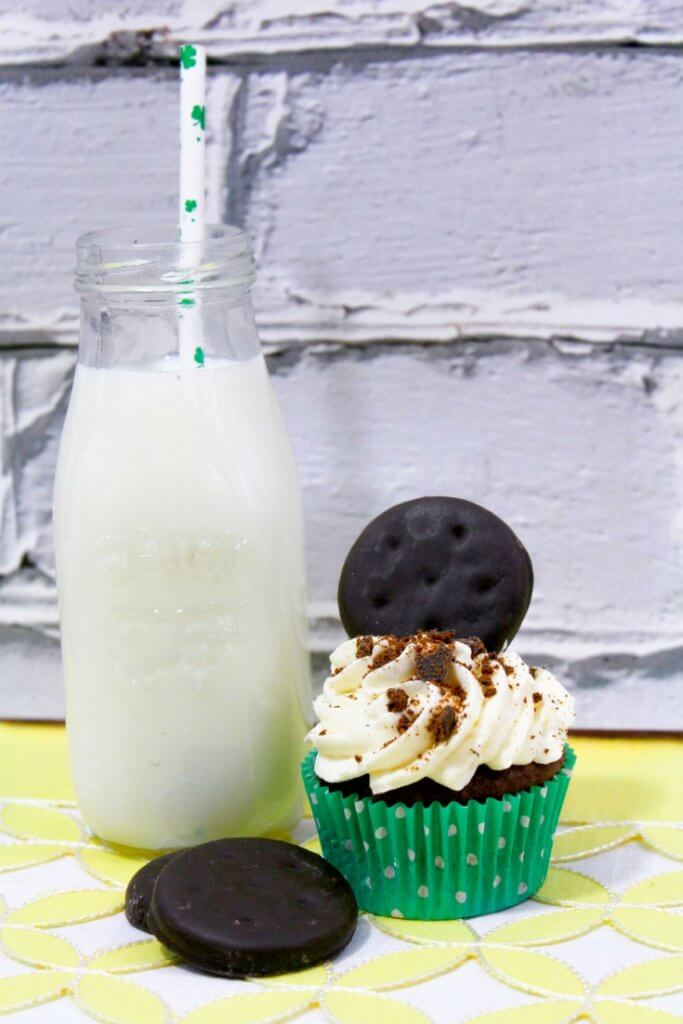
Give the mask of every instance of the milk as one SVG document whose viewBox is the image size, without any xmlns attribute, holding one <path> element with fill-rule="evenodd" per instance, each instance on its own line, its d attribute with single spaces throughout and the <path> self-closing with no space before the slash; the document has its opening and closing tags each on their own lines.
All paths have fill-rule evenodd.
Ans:
<svg viewBox="0 0 683 1024">
<path fill-rule="evenodd" d="M 226 362 L 182 369 L 175 360 L 134 367 L 95 368 L 79 364 L 60 449 L 55 489 L 54 522 L 70 754 L 76 794 L 87 823 L 99 835 L 116 843 L 153 849 L 176 847 L 227 835 L 275 833 L 296 821 L 299 804 L 298 767 L 309 699 L 304 622 L 304 589 L 300 506 L 293 461 L 261 355 L 244 362 Z"/>
</svg>

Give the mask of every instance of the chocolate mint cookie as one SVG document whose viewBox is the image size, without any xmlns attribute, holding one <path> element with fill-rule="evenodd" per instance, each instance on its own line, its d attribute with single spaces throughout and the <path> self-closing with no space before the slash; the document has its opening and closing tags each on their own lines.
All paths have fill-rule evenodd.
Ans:
<svg viewBox="0 0 683 1024">
<path fill-rule="evenodd" d="M 528 609 L 533 587 L 533 571 L 528 553 L 511 529 L 497 516 L 473 502 L 451 497 L 424 497 L 396 505 L 378 516 L 364 529 L 349 552 L 341 573 L 338 595 L 339 610 L 344 627 L 350 636 L 394 634 L 402 637 L 422 630 L 451 629 L 461 636 L 474 635 L 481 638 L 490 651 L 498 651 L 515 636 Z"/>
<path fill-rule="evenodd" d="M 125 915 L 131 925 L 146 931 L 150 931 L 147 922 L 147 916 L 155 883 L 163 868 L 182 851 L 175 851 L 156 858 L 144 865 L 130 880 L 126 889 L 125 900 Z"/>
<path fill-rule="evenodd" d="M 242 838 L 216 840 L 177 854 L 161 872 L 154 887 L 148 922 L 153 934 L 169 948 L 191 964 L 206 971 L 230 977 L 259 976 L 290 972 L 310 966 L 337 954 L 353 936 L 357 920 L 357 905 L 350 885 L 334 867 L 318 855 L 288 843 L 268 839 Z"/>
</svg>

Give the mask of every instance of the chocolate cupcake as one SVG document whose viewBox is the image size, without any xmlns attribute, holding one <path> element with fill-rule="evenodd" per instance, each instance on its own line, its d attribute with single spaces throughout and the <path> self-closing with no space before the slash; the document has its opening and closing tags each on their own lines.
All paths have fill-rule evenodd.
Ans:
<svg viewBox="0 0 683 1024">
<path fill-rule="evenodd" d="M 303 775 L 325 856 L 350 880 L 360 907 L 378 914 L 428 919 L 466 917 L 495 911 L 517 904 L 538 890 L 547 874 L 553 838 L 575 757 L 565 740 L 574 715 L 572 697 L 547 669 L 529 667 L 511 650 L 493 654 L 480 639 L 458 640 L 459 626 L 486 621 L 489 636 L 504 636 L 496 626 L 496 604 L 487 587 L 485 601 L 478 598 L 481 573 L 471 555 L 444 546 L 443 565 L 450 575 L 471 574 L 459 584 L 463 597 L 443 612 L 444 628 L 416 631 L 407 636 L 365 635 L 346 640 L 331 656 L 331 673 L 314 705 L 318 723 L 308 736 L 315 749 L 304 760 Z M 365 550 L 376 553 L 376 563 L 366 557 L 365 568 L 369 576 L 384 577 L 381 560 L 401 546 L 401 515 L 410 534 L 416 506 L 422 518 L 407 548 L 409 564 L 395 571 L 401 587 L 426 575 L 420 559 L 425 544 L 433 575 L 437 551 L 433 538 L 452 536 L 441 525 L 444 511 L 451 517 L 466 504 L 470 537 L 480 521 L 482 531 L 496 532 L 497 564 L 502 578 L 518 562 L 526 575 L 517 600 L 526 602 L 521 615 L 514 612 L 511 587 L 503 595 L 500 608 L 507 621 L 521 622 L 531 591 L 530 559 L 515 536 L 487 511 L 453 498 L 412 502 L 378 518 L 363 532 Z M 344 589 L 347 620 L 355 586 L 364 615 L 369 592 L 355 564 L 353 577 Z M 418 592 L 412 613 L 404 591 L 399 602 L 402 623 L 423 620 Z M 384 538 L 385 520 L 391 523 L 391 545 Z M 505 564 L 506 544 L 511 560 Z"/>
<path fill-rule="evenodd" d="M 315 748 L 304 764 L 304 777 L 325 856 L 349 878 L 361 907 L 379 914 L 434 919 L 462 917 L 495 911 L 525 899 L 539 888 L 547 874 L 552 842 L 574 757 L 565 740 L 573 715 L 573 700 L 549 671 L 529 668 L 514 652 L 492 656 L 477 643 L 459 640 L 447 632 L 427 632 L 405 638 L 381 637 L 345 641 L 331 656 L 332 672 L 314 706 L 319 722 L 308 736 Z"/>
</svg>

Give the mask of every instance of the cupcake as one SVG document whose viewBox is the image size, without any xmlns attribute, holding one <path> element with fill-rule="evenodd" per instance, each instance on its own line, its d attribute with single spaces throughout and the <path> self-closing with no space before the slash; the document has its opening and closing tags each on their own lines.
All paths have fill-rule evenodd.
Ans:
<svg viewBox="0 0 683 1024">
<path fill-rule="evenodd" d="M 423 919 L 448 919 L 490 913 L 518 903 L 537 892 L 547 874 L 553 839 L 575 756 L 565 741 L 573 718 L 573 699 L 550 672 L 529 666 L 511 649 L 490 651 L 490 636 L 500 639 L 500 625 L 491 600 L 479 606 L 480 624 L 487 627 L 488 638 L 459 639 L 456 630 L 444 628 L 359 635 L 342 643 L 331 656 L 331 672 L 314 704 L 318 722 L 308 736 L 314 748 L 304 761 L 303 775 L 324 855 L 348 878 L 361 908 L 378 914 Z M 476 622 L 472 601 L 461 600 L 462 612 L 455 613 L 451 586 L 449 616 Z M 405 558 L 420 562 L 421 543 L 408 547 L 399 575 L 407 576 Z M 378 568 L 366 557 L 363 570 L 371 576 Z M 402 627 L 409 604 L 403 595 L 396 605 L 403 610 Z M 451 548 L 446 565 L 463 563 Z M 506 569 L 504 547 L 497 555 L 502 574 Z M 413 620 L 419 623 L 422 612 L 416 599 Z M 385 568 L 381 584 L 386 590 L 391 573 Z M 459 499 L 419 499 L 423 502 L 455 502 Z M 484 527 L 491 517 L 512 532 L 483 508 Z M 499 618 L 505 618 L 506 607 L 501 603 Z M 379 539 L 378 561 L 385 546 Z M 361 610 L 359 622 L 371 619 Z M 469 571 L 476 578 L 476 564 Z"/>
</svg>

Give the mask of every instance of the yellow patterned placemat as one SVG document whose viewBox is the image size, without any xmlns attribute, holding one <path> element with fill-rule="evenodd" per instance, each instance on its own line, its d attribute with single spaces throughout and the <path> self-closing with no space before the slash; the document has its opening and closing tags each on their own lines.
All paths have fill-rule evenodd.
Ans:
<svg viewBox="0 0 683 1024">
<path fill-rule="evenodd" d="M 182 966 L 157 942 L 130 928 L 122 913 L 124 888 L 145 857 L 97 841 L 88 834 L 74 805 L 61 726 L 3 724 L 0 735 L 0 1012 L 16 1014 L 17 1024 L 51 1024 L 95 1020 L 118 1024 L 255 1024 L 293 1019 L 302 1024 L 442 1024 L 553 1024 L 588 1019 L 600 1024 L 667 1024 L 683 1020 L 683 820 L 680 780 L 683 776 L 683 745 L 672 740 L 574 740 L 579 761 L 565 810 L 566 823 L 556 839 L 549 877 L 536 898 L 506 912 L 463 922 L 420 922 L 364 917 L 349 948 L 334 963 L 266 981 L 233 981 L 201 975 Z M 316 849 L 310 820 L 292 838 Z"/>
</svg>

